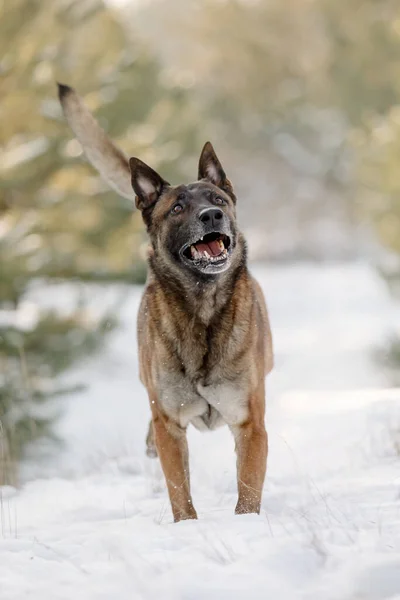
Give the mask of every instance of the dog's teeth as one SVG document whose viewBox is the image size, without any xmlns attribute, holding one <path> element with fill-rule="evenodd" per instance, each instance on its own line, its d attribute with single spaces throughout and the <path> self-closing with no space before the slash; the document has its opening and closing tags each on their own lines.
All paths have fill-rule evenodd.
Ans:
<svg viewBox="0 0 400 600">
<path fill-rule="evenodd" d="M 204 253 L 204 255 L 208 260 L 210 257 L 209 253 L 205 250 Z"/>
<path fill-rule="evenodd" d="M 196 248 L 192 245 L 190 248 L 192 257 L 195 258 L 197 253 Z"/>
<path fill-rule="evenodd" d="M 221 250 L 224 250 L 224 244 L 222 240 L 218 240 L 219 246 Z"/>
</svg>

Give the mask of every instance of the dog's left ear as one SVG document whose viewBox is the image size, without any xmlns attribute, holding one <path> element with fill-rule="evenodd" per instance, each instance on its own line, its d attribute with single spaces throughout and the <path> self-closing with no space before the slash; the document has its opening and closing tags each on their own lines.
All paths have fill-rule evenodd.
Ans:
<svg viewBox="0 0 400 600">
<path fill-rule="evenodd" d="M 207 142 L 203 148 L 199 161 L 198 178 L 200 180 L 204 179 L 212 183 L 226 192 L 235 200 L 232 184 L 226 176 L 225 172 L 217 156 L 211 143 Z"/>
<path fill-rule="evenodd" d="M 131 181 L 133 189 L 136 195 L 136 207 L 142 211 L 152 207 L 157 201 L 166 187 L 171 185 L 166 181 L 154 170 L 139 159 L 134 157 L 129 159 L 129 164 L 131 172 Z"/>
</svg>

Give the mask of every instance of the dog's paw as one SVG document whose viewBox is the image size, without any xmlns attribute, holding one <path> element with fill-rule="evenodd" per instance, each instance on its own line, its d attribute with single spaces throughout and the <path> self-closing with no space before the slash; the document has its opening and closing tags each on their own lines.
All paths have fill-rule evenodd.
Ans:
<svg viewBox="0 0 400 600">
<path fill-rule="evenodd" d="M 153 459 L 158 457 L 158 454 L 155 446 L 147 446 L 146 449 L 146 456 Z"/>
</svg>

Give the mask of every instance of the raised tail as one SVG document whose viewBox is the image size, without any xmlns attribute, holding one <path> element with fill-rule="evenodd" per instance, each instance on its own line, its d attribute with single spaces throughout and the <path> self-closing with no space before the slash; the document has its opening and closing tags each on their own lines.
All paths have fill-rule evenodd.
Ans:
<svg viewBox="0 0 400 600">
<path fill-rule="evenodd" d="M 133 201 L 135 200 L 135 194 L 132 188 L 130 171 L 128 159 L 122 151 L 115 146 L 97 122 L 74 89 L 66 85 L 58 83 L 58 93 L 64 114 L 71 128 L 82 147 L 88 160 L 97 170 L 105 181 L 120 195 Z"/>
</svg>

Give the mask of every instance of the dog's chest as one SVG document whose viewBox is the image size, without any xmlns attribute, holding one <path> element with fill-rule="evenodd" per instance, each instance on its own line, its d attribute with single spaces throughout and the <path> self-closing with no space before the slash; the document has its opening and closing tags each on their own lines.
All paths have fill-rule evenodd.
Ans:
<svg viewBox="0 0 400 600">
<path fill-rule="evenodd" d="M 190 421 L 195 425 L 212 429 L 221 424 L 236 425 L 245 421 L 248 415 L 248 376 L 246 371 L 236 358 L 242 346 L 242 329 L 228 315 L 220 318 L 215 325 L 206 327 L 198 321 L 186 324 L 189 325 L 175 336 L 175 350 L 170 354 L 171 348 L 166 352 L 158 382 L 159 398 L 166 413 L 185 427 Z"/>
<path fill-rule="evenodd" d="M 171 372 L 162 374 L 159 381 L 159 400 L 163 408 L 168 415 L 178 421 L 182 427 L 186 427 L 191 421 L 199 429 L 206 428 L 212 429 L 225 423 L 231 426 L 237 425 L 246 420 L 248 413 L 248 400 L 247 387 L 244 381 L 231 382 L 221 381 L 214 381 L 208 377 L 206 386 L 204 380 L 193 381 L 182 373 Z"/>
<path fill-rule="evenodd" d="M 248 401 L 246 386 L 241 381 L 235 383 L 225 382 L 220 382 L 209 385 L 197 384 L 197 390 L 200 396 L 205 399 L 209 406 L 216 410 L 221 416 L 224 422 L 230 425 L 236 425 L 241 423 L 246 420 L 248 411 L 247 409 Z"/>
</svg>

